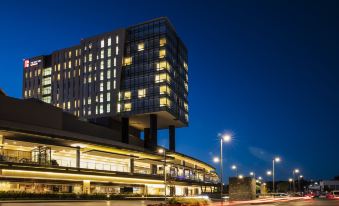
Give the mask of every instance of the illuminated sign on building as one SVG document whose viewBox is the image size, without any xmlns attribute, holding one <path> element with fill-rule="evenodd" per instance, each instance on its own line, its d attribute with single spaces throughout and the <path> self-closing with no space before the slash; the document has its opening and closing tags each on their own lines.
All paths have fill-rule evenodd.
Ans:
<svg viewBox="0 0 339 206">
<path fill-rule="evenodd" d="M 24 68 L 28 68 L 29 66 L 29 60 L 24 60 Z"/>
<path fill-rule="evenodd" d="M 31 62 L 30 61 L 30 66 L 34 66 L 38 65 L 41 61 L 42 60 L 36 60 Z"/>
</svg>

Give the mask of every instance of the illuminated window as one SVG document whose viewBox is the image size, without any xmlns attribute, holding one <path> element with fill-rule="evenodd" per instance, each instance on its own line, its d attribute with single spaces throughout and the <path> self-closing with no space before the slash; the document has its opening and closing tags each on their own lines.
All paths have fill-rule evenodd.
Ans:
<svg viewBox="0 0 339 206">
<path fill-rule="evenodd" d="M 132 57 L 125 57 L 124 60 L 124 66 L 129 65 L 133 64 L 132 63 Z"/>
<path fill-rule="evenodd" d="M 116 35 L 116 44 L 120 43 L 119 42 L 119 37 L 120 36 Z"/>
<path fill-rule="evenodd" d="M 138 51 L 143 51 L 144 49 L 144 43 L 139 43 L 138 46 Z"/>
<path fill-rule="evenodd" d="M 43 69 L 43 76 L 46 76 L 51 75 L 52 71 L 52 68 L 50 67 L 48 68 Z M 27 73 L 26 72 L 26 74 L 27 74 Z"/>
<path fill-rule="evenodd" d="M 186 110 L 187 112 L 188 110 L 188 104 L 186 103 L 184 103 L 184 107 Z"/>
<path fill-rule="evenodd" d="M 159 52 L 159 58 L 162 58 L 166 56 L 166 50 L 165 49 L 161 49 Z"/>
<path fill-rule="evenodd" d="M 89 76 L 88 79 L 88 83 L 91 83 L 91 76 Z"/>
<path fill-rule="evenodd" d="M 113 62 L 113 66 L 116 66 L 116 58 L 114 56 Z"/>
<path fill-rule="evenodd" d="M 92 54 L 90 53 L 88 57 L 90 63 L 92 60 Z M 85 60 L 85 62 L 86 62 L 86 61 Z"/>
<path fill-rule="evenodd" d="M 43 86 L 51 84 L 51 77 L 46 77 L 48 78 L 43 78 L 42 80 L 42 84 Z"/>
<path fill-rule="evenodd" d="M 108 46 L 111 46 L 111 37 L 108 38 L 108 44 L 107 42 Z"/>
<path fill-rule="evenodd" d="M 106 84 L 107 91 L 108 90 L 112 89 L 111 88 L 111 82 L 109 80 Z"/>
<path fill-rule="evenodd" d="M 51 103 L 51 97 L 49 96 L 45 96 L 47 97 L 42 97 L 42 101 L 47 103 Z"/>
<path fill-rule="evenodd" d="M 115 51 L 116 55 L 118 55 L 119 51 L 119 47 L 117 45 L 116 48 L 116 53 Z"/>
<path fill-rule="evenodd" d="M 187 122 L 188 120 L 188 114 L 185 114 L 185 118 Z"/>
<path fill-rule="evenodd" d="M 117 111 L 118 113 L 121 112 L 121 104 L 119 102 L 117 105 Z"/>
<path fill-rule="evenodd" d="M 105 45 L 105 44 L 104 40 L 101 40 L 101 47 L 102 49 Z"/>
<path fill-rule="evenodd" d="M 170 107 L 171 103 L 169 99 L 164 97 L 165 98 L 160 98 L 160 107 L 164 107 L 165 106 Z"/>
<path fill-rule="evenodd" d="M 131 99 L 131 92 L 130 91 L 126 91 L 125 93 L 124 91 L 124 99 L 126 100 Z"/>
<path fill-rule="evenodd" d="M 144 98 L 146 95 L 146 89 L 139 89 L 138 92 L 138 98 Z"/>
<path fill-rule="evenodd" d="M 93 66 L 89 65 L 88 70 L 90 73 L 92 71 L 92 67 Z"/>
<path fill-rule="evenodd" d="M 111 68 L 111 59 L 108 59 L 107 62 L 107 68 Z"/>
<path fill-rule="evenodd" d="M 104 50 L 101 50 L 100 54 L 100 58 L 103 59 L 104 57 Z"/>
<path fill-rule="evenodd" d="M 100 65 L 100 69 L 104 69 L 104 60 L 101 60 Z"/>
<path fill-rule="evenodd" d="M 188 91 L 188 84 L 186 82 L 184 83 L 186 91 Z"/>
<path fill-rule="evenodd" d="M 166 38 L 161 38 L 160 41 L 160 46 L 164 46 L 166 43 Z"/>
<path fill-rule="evenodd" d="M 184 64 L 184 68 L 187 70 L 188 70 L 188 66 L 186 62 L 182 63 Z"/>
<path fill-rule="evenodd" d="M 103 80 L 104 78 L 104 73 L 102 72 L 100 72 L 100 80 Z"/>
<path fill-rule="evenodd" d="M 161 83 L 159 82 L 169 81 L 169 76 L 166 75 L 168 74 L 158 74 L 160 75 L 155 75 L 155 83 Z"/>
<path fill-rule="evenodd" d="M 116 89 L 116 80 L 114 80 L 113 83 L 113 89 Z"/>
<path fill-rule="evenodd" d="M 111 77 L 111 70 L 108 70 L 107 73 L 107 79 L 110 79 Z"/>
<path fill-rule="evenodd" d="M 104 86 L 103 83 L 100 83 L 100 91 L 102 92 L 104 90 Z"/>
<path fill-rule="evenodd" d="M 114 69 L 113 72 L 113 77 L 116 78 L 116 69 Z"/>
<path fill-rule="evenodd" d="M 107 113 L 110 113 L 110 104 L 107 104 L 106 109 Z"/>
<path fill-rule="evenodd" d="M 124 111 L 131 111 L 132 106 L 131 103 L 125 103 L 124 106 Z"/>
<path fill-rule="evenodd" d="M 100 105 L 99 111 L 101 115 L 104 111 L 103 110 L 103 105 Z"/>
<path fill-rule="evenodd" d="M 50 86 L 48 87 L 43 87 L 42 92 L 43 95 L 46 95 L 51 94 L 51 87 Z"/>
<path fill-rule="evenodd" d="M 106 100 L 108 101 L 112 100 L 111 99 L 110 93 L 107 93 L 107 97 Z"/>
<path fill-rule="evenodd" d="M 170 94 L 170 88 L 167 86 L 160 86 L 160 94 Z"/>
<path fill-rule="evenodd" d="M 73 67 L 71 65 L 71 61 L 68 61 L 68 68 L 69 68 Z"/>
<path fill-rule="evenodd" d="M 99 100 L 101 104 L 103 101 L 103 94 L 100 94 Z"/>
<path fill-rule="evenodd" d="M 111 48 L 108 48 L 107 51 L 107 57 L 111 57 Z"/>
<path fill-rule="evenodd" d="M 156 64 L 157 71 L 163 70 L 164 69 L 168 69 L 169 71 L 170 67 L 170 66 L 168 62 L 166 61 L 162 61 Z"/>
</svg>

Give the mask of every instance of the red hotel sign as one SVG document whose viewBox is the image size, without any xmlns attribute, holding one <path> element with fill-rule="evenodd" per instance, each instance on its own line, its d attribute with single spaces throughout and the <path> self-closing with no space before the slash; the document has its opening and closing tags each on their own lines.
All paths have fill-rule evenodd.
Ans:
<svg viewBox="0 0 339 206">
<path fill-rule="evenodd" d="M 29 66 L 29 60 L 24 60 L 24 68 L 28 68 Z"/>
</svg>

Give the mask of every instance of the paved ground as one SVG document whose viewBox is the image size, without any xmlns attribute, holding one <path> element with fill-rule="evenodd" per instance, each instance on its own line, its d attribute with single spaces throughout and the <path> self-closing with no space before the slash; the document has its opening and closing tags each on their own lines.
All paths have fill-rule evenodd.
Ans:
<svg viewBox="0 0 339 206">
<path fill-rule="evenodd" d="M 159 203 L 159 201 L 141 201 L 135 200 L 137 201 L 102 201 L 80 202 L 43 202 L 39 203 L 35 202 L 29 203 L 0 203 L 0 206 L 146 206 L 149 204 Z M 284 202 L 274 203 L 256 204 L 254 205 L 261 206 L 339 206 L 339 200 L 332 200 L 334 201 L 326 200 L 301 200 L 303 201 Z M 232 205 L 234 204 L 223 203 L 225 204 L 218 203 L 214 203 L 211 205 L 216 206 L 225 206 Z M 253 206 L 253 204 L 248 204 L 246 205 L 241 205 L 244 206 Z"/>
</svg>

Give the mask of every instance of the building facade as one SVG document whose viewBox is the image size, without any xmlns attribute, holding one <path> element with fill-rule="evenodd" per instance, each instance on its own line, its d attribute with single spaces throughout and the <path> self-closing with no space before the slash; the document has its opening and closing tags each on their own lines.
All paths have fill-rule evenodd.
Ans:
<svg viewBox="0 0 339 206">
<path fill-rule="evenodd" d="M 155 149 L 157 145 L 157 129 L 169 129 L 169 149 L 175 151 L 175 128 L 188 126 L 188 62 L 187 49 L 176 33 L 174 28 L 167 18 L 163 17 L 125 28 L 87 38 L 81 40 L 79 45 L 55 51 L 50 54 L 24 59 L 23 94 L 24 99 L 36 98 L 60 108 L 78 117 L 109 127 L 120 127 L 122 141 L 127 144 L 130 136 L 139 137 L 143 131 L 146 148 Z"/>
<path fill-rule="evenodd" d="M 129 144 L 120 141 L 120 131 L 83 121 L 59 108 L 34 99 L 21 100 L 8 97 L 0 92 L 0 191 L 9 191 L 33 193 L 64 193 L 111 194 L 164 195 L 166 190 L 166 195 L 196 195 L 205 192 L 212 192 L 217 188 L 218 178 L 213 167 L 199 160 L 181 153 L 168 150 L 162 154 L 152 150 L 145 149 L 143 141 L 136 137 L 130 135 Z"/>
</svg>

